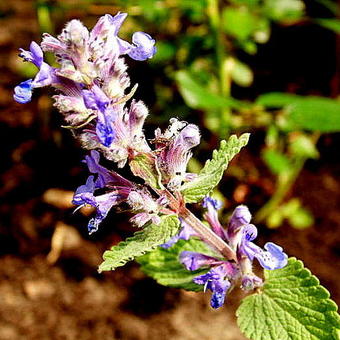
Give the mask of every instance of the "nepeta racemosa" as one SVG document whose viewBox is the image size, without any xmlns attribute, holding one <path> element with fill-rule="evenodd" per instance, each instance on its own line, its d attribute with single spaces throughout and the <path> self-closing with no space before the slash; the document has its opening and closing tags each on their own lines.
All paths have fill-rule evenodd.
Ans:
<svg viewBox="0 0 340 340">
<path fill-rule="evenodd" d="M 255 258 L 263 268 L 270 271 L 283 268 L 287 265 L 287 256 L 279 246 L 270 242 L 266 243 L 263 250 L 253 242 L 257 235 L 257 229 L 251 222 L 251 215 L 246 205 L 236 207 L 226 227 L 219 222 L 218 211 L 222 205 L 209 196 L 220 180 L 230 161 L 248 141 L 249 135 L 233 136 L 227 141 L 222 141 L 219 150 L 214 151 L 212 157 L 198 174 L 187 173 L 187 166 L 192 154 L 192 148 L 200 144 L 200 131 L 196 125 L 172 118 L 167 130 L 156 129 L 152 140 L 146 140 L 143 129 L 148 110 L 142 101 L 133 100 L 136 85 L 129 90 L 131 84 L 124 61 L 124 55 L 139 61 L 150 59 L 156 53 L 155 40 L 146 33 L 137 32 L 132 35 L 132 44 L 118 37 L 119 29 L 127 15 L 119 12 L 116 16 L 106 15 L 101 17 L 90 33 L 79 20 L 71 20 L 57 39 L 45 33 L 40 45 L 32 41 L 29 51 L 21 50 L 20 56 L 26 61 L 32 62 L 39 70 L 35 78 L 23 82 L 15 88 L 14 99 L 21 104 L 31 100 L 34 88 L 50 85 L 56 89 L 57 94 L 53 96 L 54 104 L 62 114 L 66 122 L 65 127 L 71 130 L 80 143 L 88 152 L 84 160 L 90 173 L 86 183 L 77 188 L 72 202 L 77 206 L 90 205 L 96 208 L 95 216 L 89 221 L 88 230 L 90 234 L 96 231 L 112 207 L 124 204 L 131 212 L 130 222 L 140 229 L 133 236 L 104 252 L 104 260 L 98 271 L 112 270 L 135 258 L 142 264 L 142 269 L 163 284 L 193 290 L 212 290 L 211 306 L 216 309 L 222 306 L 228 293 L 237 286 L 247 291 L 263 286 L 263 280 L 252 272 Z M 187 208 L 186 203 L 200 203 L 205 210 L 204 223 Z M 133 178 L 125 178 L 117 172 L 127 164 L 133 175 L 143 180 L 143 185 L 136 183 Z M 43 51 L 52 52 L 59 67 L 53 67 L 44 62 Z M 101 165 L 101 156 L 112 162 L 112 170 Z"/>
<path fill-rule="evenodd" d="M 20 56 L 25 60 L 33 63 L 40 69 L 35 79 L 26 81 L 15 87 L 14 99 L 23 104 L 30 100 L 33 88 L 51 85 L 60 93 L 54 96 L 55 104 L 84 148 L 92 151 L 84 158 L 90 174 L 85 184 L 80 186 L 75 192 L 73 203 L 80 206 L 88 204 L 96 208 L 96 214 L 87 225 L 89 233 L 95 232 L 112 207 L 123 203 L 128 204 L 133 215 L 130 221 L 140 228 L 150 223 L 158 226 L 166 216 L 177 216 L 181 219 L 182 229 L 176 239 L 181 238 L 187 227 L 193 230 L 192 236 L 201 238 L 216 249 L 216 258 L 199 253 L 184 251 L 180 254 L 179 261 L 189 270 L 194 271 L 201 267 L 211 268 L 207 274 L 195 277 L 194 282 L 204 285 L 213 291 L 212 305 L 215 309 L 222 305 L 227 291 L 241 279 L 243 289 L 252 289 L 260 285 L 262 281 L 253 274 L 251 262 L 256 257 L 265 269 L 275 269 L 284 267 L 287 262 L 287 257 L 278 246 L 268 242 L 266 252 L 251 242 L 257 236 L 256 227 L 250 224 L 250 213 L 245 206 L 237 207 L 233 215 L 228 229 L 224 229 L 219 222 L 217 215 L 218 202 L 208 197 L 203 199 L 203 207 L 207 208 L 205 218 L 210 225 L 210 230 L 198 220 L 190 221 L 187 216 L 188 212 L 185 206 L 185 196 L 181 192 L 183 184 L 194 181 L 198 175 L 186 172 L 188 162 L 192 155 L 191 149 L 200 143 L 200 132 L 196 125 L 172 118 L 169 127 L 163 132 L 158 128 L 155 132 L 155 138 L 148 143 L 144 135 L 143 127 L 148 111 L 143 102 L 132 99 L 136 86 L 126 95 L 130 82 L 122 56 L 127 55 L 136 60 L 145 60 L 153 57 L 156 51 L 155 42 L 148 34 L 141 32 L 134 33 L 131 44 L 118 37 L 118 31 L 127 14 L 119 13 L 115 16 L 107 15 L 101 17 L 90 33 L 78 20 L 71 20 L 57 39 L 45 33 L 40 47 L 37 43 L 31 42 L 30 51 L 21 50 Z M 148 185 L 141 186 L 100 165 L 100 154 L 112 161 L 121 169 L 128 162 L 134 174 L 143 178 Z M 53 52 L 61 68 L 52 67 L 43 61 L 43 51 Z M 155 183 L 151 183 L 149 177 L 156 177 Z M 216 240 L 222 247 L 214 244 Z"/>
</svg>

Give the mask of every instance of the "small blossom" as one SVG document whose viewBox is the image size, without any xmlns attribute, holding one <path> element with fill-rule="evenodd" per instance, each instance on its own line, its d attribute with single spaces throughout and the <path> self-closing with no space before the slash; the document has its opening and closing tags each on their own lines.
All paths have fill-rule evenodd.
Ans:
<svg viewBox="0 0 340 340">
<path fill-rule="evenodd" d="M 96 216 L 89 221 L 88 230 L 90 234 L 97 231 L 99 225 L 106 217 L 111 208 L 121 203 L 127 199 L 134 186 L 132 183 L 116 173 L 108 170 L 99 164 L 99 154 L 97 151 L 93 150 L 90 155 L 86 156 L 85 163 L 88 165 L 89 171 L 95 175 L 91 175 L 87 180 L 86 184 L 79 187 L 74 194 L 73 203 L 77 205 L 90 205 L 96 208 Z M 104 188 L 110 191 L 103 194 L 95 194 L 96 189 L 104 189 Z M 95 181 L 95 176 L 97 177 Z"/>
<path fill-rule="evenodd" d="M 211 256 L 208 256 L 200 253 L 189 251 L 182 251 L 180 255 L 179 259 L 181 263 L 185 266 L 187 270 L 194 271 L 202 267 L 209 267 L 209 266 L 222 264 L 224 261 L 219 260 Z"/>
<path fill-rule="evenodd" d="M 202 202 L 202 206 L 207 209 L 207 211 L 204 215 L 205 220 L 208 222 L 214 232 L 223 239 L 227 238 L 226 234 L 226 230 L 224 230 L 218 219 L 218 213 L 217 211 L 222 208 L 222 202 L 219 201 L 210 197 L 205 197 Z"/>
<path fill-rule="evenodd" d="M 178 190 L 186 176 L 186 171 L 187 165 L 192 155 L 191 150 L 194 146 L 198 145 L 200 141 L 200 135 L 198 127 L 193 124 L 187 124 L 176 119 L 170 119 L 170 125 L 163 135 L 160 130 L 156 130 L 155 135 L 155 142 L 157 150 L 159 150 L 158 157 L 158 164 L 163 176 L 165 182 L 170 190 Z"/>
<path fill-rule="evenodd" d="M 283 268 L 287 264 L 288 256 L 284 253 L 282 248 L 271 242 L 266 243 L 263 250 L 252 242 L 257 236 L 257 229 L 253 224 L 249 224 L 244 226 L 242 232 L 242 237 L 238 249 L 239 254 L 246 255 L 250 260 L 257 259 L 263 268 L 271 270 Z"/>
<path fill-rule="evenodd" d="M 197 236 L 199 235 L 187 224 L 180 218 L 181 226 L 182 226 L 179 233 L 171 238 L 170 239 L 169 241 L 164 244 L 160 245 L 163 248 L 167 249 L 171 247 L 175 244 L 176 244 L 178 240 L 182 239 L 185 240 L 189 240 L 191 236 L 192 237 Z"/>
<path fill-rule="evenodd" d="M 83 94 L 85 106 L 90 109 L 94 110 L 97 114 L 98 119 L 96 126 L 96 134 L 100 141 L 104 146 L 109 147 L 112 143 L 116 135 L 113 124 L 116 117 L 116 114 L 112 107 L 109 106 L 110 100 L 99 87 L 95 85 L 91 90 L 83 90 Z"/>
<path fill-rule="evenodd" d="M 243 205 L 238 205 L 240 206 L 236 207 L 230 219 L 229 225 L 228 228 L 228 234 L 231 238 L 235 233 L 237 233 L 241 227 L 250 223 L 251 219 L 251 215 L 248 208 L 247 207 Z"/>
<path fill-rule="evenodd" d="M 43 53 L 40 47 L 36 42 L 32 42 L 30 46 L 30 51 L 26 51 L 20 48 L 21 53 L 18 55 L 26 61 L 30 62 L 40 69 L 34 79 L 30 79 L 21 83 L 15 87 L 14 92 L 13 98 L 19 103 L 26 103 L 31 100 L 33 88 L 43 87 L 49 85 L 53 82 L 55 77 L 53 68 L 43 61 Z"/>
<path fill-rule="evenodd" d="M 224 303 L 227 292 L 231 286 L 231 283 L 228 278 L 235 276 L 235 271 L 232 265 L 228 263 L 224 263 L 220 265 L 215 267 L 214 267 L 207 273 L 203 275 L 197 276 L 193 281 L 198 284 L 204 285 L 205 289 L 208 289 L 212 291 L 211 303 L 211 307 L 216 309 L 221 307 Z"/>
<path fill-rule="evenodd" d="M 159 200 L 155 200 L 147 190 L 137 190 L 135 191 L 131 191 L 128 197 L 127 202 L 131 207 L 133 212 L 139 212 L 129 220 L 138 227 L 142 227 L 145 224 L 150 221 L 153 223 L 158 225 L 161 221 L 159 214 L 162 209 L 162 205 L 161 205 Z"/>
<path fill-rule="evenodd" d="M 249 274 L 251 275 L 244 275 L 242 278 L 241 284 L 241 288 L 247 291 L 253 290 L 254 289 L 263 285 L 263 283 L 262 279 L 257 276 L 253 274 Z"/>
<path fill-rule="evenodd" d="M 142 32 L 135 32 L 132 37 L 133 46 L 129 49 L 128 55 L 132 58 L 139 61 L 142 61 L 153 57 L 156 52 L 155 41 L 149 34 Z"/>
<path fill-rule="evenodd" d="M 30 102 L 32 97 L 32 79 L 30 79 L 20 83 L 19 85 L 15 87 L 13 97 L 17 102 L 22 104 Z"/>
</svg>

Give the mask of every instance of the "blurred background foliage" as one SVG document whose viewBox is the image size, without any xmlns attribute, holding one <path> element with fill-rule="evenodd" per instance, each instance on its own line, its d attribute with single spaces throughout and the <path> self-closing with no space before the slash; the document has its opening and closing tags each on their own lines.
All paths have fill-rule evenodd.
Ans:
<svg viewBox="0 0 340 340">
<path fill-rule="evenodd" d="M 294 55 L 296 46 L 291 46 L 288 58 L 277 55 L 279 61 L 269 59 L 261 61 L 261 54 L 265 53 L 267 44 L 282 52 L 280 36 L 282 30 L 291 30 L 292 35 L 296 27 L 314 26 L 315 31 L 322 28 L 330 31 L 334 38 L 340 31 L 340 22 L 337 18 L 338 8 L 337 3 L 327 0 L 317 0 L 305 2 L 301 0 L 233 0 L 229 1 L 207 0 L 126 0 L 43 1 L 36 1 L 37 16 L 41 32 L 59 33 L 62 24 L 73 17 L 81 17 L 90 27 L 99 15 L 120 11 L 129 12 L 129 18 L 122 28 L 121 36 L 130 36 L 135 30 L 143 30 L 150 33 L 157 41 L 158 53 L 147 65 L 131 65 L 132 80 L 140 83 L 138 96 L 147 101 L 152 113 L 151 120 L 152 125 L 163 124 L 171 117 L 176 116 L 199 124 L 203 132 L 203 150 L 210 150 L 219 138 L 227 138 L 229 134 L 247 131 L 260 133 L 264 135 L 260 149 L 263 162 L 275 178 L 275 190 L 259 208 L 255 218 L 255 222 L 265 222 L 269 228 L 279 227 L 286 218 L 293 227 L 302 228 L 310 226 L 314 222 L 311 213 L 303 207 L 298 198 L 289 198 L 289 192 L 307 159 L 317 159 L 319 155 L 316 144 L 321 134 L 340 131 L 340 105 L 336 97 L 338 93 L 338 74 L 329 79 L 330 84 L 314 87 L 306 84 L 309 79 L 295 79 L 294 71 L 300 62 Z M 291 77 L 286 84 L 275 79 L 279 74 L 267 74 L 273 67 L 265 68 L 265 63 L 274 63 Z M 231 175 L 237 176 L 240 181 L 245 181 L 241 168 L 231 170 Z M 314 65 L 316 73 L 321 72 L 327 59 L 321 57 L 321 62 Z M 190 163 L 192 171 L 202 166 L 197 158 Z M 25 65 L 20 69 L 26 77 L 33 70 Z M 336 63 L 331 56 L 327 56 L 336 69 Z M 276 34 L 276 40 L 271 39 Z"/>
</svg>

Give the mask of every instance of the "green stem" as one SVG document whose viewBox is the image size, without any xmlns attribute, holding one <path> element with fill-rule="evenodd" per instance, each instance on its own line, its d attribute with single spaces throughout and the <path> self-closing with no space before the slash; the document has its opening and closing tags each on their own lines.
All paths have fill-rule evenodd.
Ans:
<svg viewBox="0 0 340 340">
<path fill-rule="evenodd" d="M 207 0 L 207 12 L 212 32 L 214 36 L 214 40 L 216 59 L 218 73 L 219 85 L 219 92 L 222 97 L 230 97 L 231 80 L 230 75 L 230 71 L 226 64 L 227 60 L 225 47 L 223 39 L 223 35 L 221 26 L 221 22 L 219 10 L 219 5 L 218 0 Z M 229 108 L 224 108 L 220 110 L 220 117 L 221 127 L 220 131 L 222 136 L 225 136 L 230 126 L 230 117 L 231 113 Z"/>
<path fill-rule="evenodd" d="M 295 182 L 303 167 L 305 163 L 308 159 L 308 157 L 301 157 L 296 159 L 293 168 L 288 172 L 282 174 L 278 176 L 277 184 L 277 188 L 273 195 L 270 199 L 257 213 L 254 218 L 255 223 L 263 222 L 270 214 L 276 210 L 278 206 L 282 203 L 288 193 Z M 320 137 L 320 133 L 314 133 L 312 138 L 315 145 Z"/>
<path fill-rule="evenodd" d="M 304 158 L 299 161 L 294 168 L 287 174 L 279 175 L 277 183 L 277 189 L 269 200 L 256 214 L 254 218 L 254 222 L 257 223 L 264 221 L 283 201 L 290 190 L 301 170 L 307 158 Z"/>
</svg>

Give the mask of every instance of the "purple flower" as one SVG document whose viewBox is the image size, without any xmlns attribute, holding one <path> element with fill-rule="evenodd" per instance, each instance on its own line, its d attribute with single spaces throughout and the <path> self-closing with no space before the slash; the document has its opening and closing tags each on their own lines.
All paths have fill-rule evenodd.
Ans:
<svg viewBox="0 0 340 340">
<path fill-rule="evenodd" d="M 190 251 L 182 251 L 179 257 L 180 262 L 190 271 L 194 271 L 200 268 L 211 268 L 206 274 L 195 277 L 193 281 L 198 284 L 204 284 L 206 288 L 210 289 L 213 293 L 210 305 L 214 308 L 221 308 L 228 290 L 241 278 L 241 288 L 245 290 L 250 290 L 262 285 L 262 280 L 253 273 L 252 268 L 252 261 L 256 258 L 263 268 L 271 270 L 282 268 L 287 264 L 287 255 L 283 252 L 282 248 L 270 242 L 266 243 L 263 250 L 252 242 L 257 236 L 257 229 L 254 225 L 250 224 L 251 216 L 247 206 L 238 206 L 232 215 L 229 225 L 228 234 L 222 227 L 218 219 L 217 210 L 221 205 L 218 201 L 207 196 L 203 201 L 203 206 L 208 210 L 204 216 L 210 225 L 213 231 L 229 244 L 230 247 L 236 251 L 238 260 L 237 263 L 230 262 L 221 256 L 212 256 Z"/>
<path fill-rule="evenodd" d="M 231 282 L 237 279 L 239 272 L 235 264 L 221 259 L 195 252 L 189 251 L 183 251 L 180 255 L 179 260 L 184 265 L 187 270 L 194 271 L 201 268 L 208 267 L 213 267 L 205 274 L 195 277 L 193 281 L 198 284 L 204 285 L 204 290 L 209 289 L 213 292 L 211 300 L 211 306 L 214 308 L 218 308 L 222 306 L 224 302 L 226 294 L 232 284 Z"/>
<path fill-rule="evenodd" d="M 249 274 L 251 275 L 244 275 L 242 278 L 241 284 L 241 288 L 247 291 L 253 290 L 254 289 L 263 285 L 263 283 L 262 279 L 257 276 L 253 274 Z"/>
<path fill-rule="evenodd" d="M 36 67 L 40 68 L 43 62 L 43 53 L 40 47 L 37 43 L 33 41 L 30 45 L 30 51 L 27 51 L 21 48 L 19 50 L 22 52 L 18 55 L 26 61 L 33 63 Z"/>
<path fill-rule="evenodd" d="M 204 285 L 205 290 L 208 289 L 212 291 L 212 295 L 210 305 L 211 303 L 211 307 L 216 309 L 221 307 L 224 303 L 227 292 L 231 286 L 231 282 L 229 281 L 228 277 L 232 277 L 234 275 L 234 269 L 228 263 L 224 263 L 220 265 L 215 267 L 214 267 L 207 273 L 203 275 L 197 276 L 193 281 L 198 284 Z"/>
<path fill-rule="evenodd" d="M 208 222 L 214 232 L 223 239 L 227 238 L 226 232 L 223 228 L 219 221 L 218 216 L 218 212 L 217 212 L 221 207 L 222 209 L 222 202 L 219 201 L 210 197 L 205 197 L 202 202 L 202 206 L 207 209 L 207 211 L 204 215 L 205 220 Z"/>
<path fill-rule="evenodd" d="M 155 132 L 155 141 L 156 147 L 159 151 L 157 161 L 163 176 L 162 176 L 165 183 L 170 190 L 178 190 L 182 183 L 187 178 L 186 167 L 192 155 L 191 150 L 192 148 L 200 143 L 200 133 L 198 127 L 193 124 L 189 124 L 179 121 L 174 118 L 170 120 L 170 124 L 167 130 L 162 134 L 158 128 Z"/>
<path fill-rule="evenodd" d="M 14 93 L 13 97 L 15 101 L 22 104 L 27 103 L 31 101 L 32 93 L 32 79 L 30 79 L 23 82 L 22 82 L 14 88 Z"/>
<path fill-rule="evenodd" d="M 282 268 L 287 265 L 288 256 L 284 253 L 282 248 L 271 242 L 265 243 L 264 250 L 252 242 L 257 236 L 257 229 L 254 225 L 250 224 L 244 224 L 238 232 L 241 233 L 241 237 L 235 236 L 235 239 L 238 240 L 237 249 L 238 255 L 239 257 L 246 256 L 252 261 L 255 257 L 257 259 L 263 268 L 270 270 L 278 269 Z"/>
<path fill-rule="evenodd" d="M 149 34 L 142 32 L 135 32 L 132 37 L 133 46 L 129 50 L 128 54 L 131 58 L 136 60 L 138 61 L 142 61 L 153 57 L 157 50 L 155 46 L 155 41 Z"/>
<path fill-rule="evenodd" d="M 55 78 L 54 72 L 53 68 L 43 61 L 43 53 L 40 47 L 37 43 L 33 42 L 30 45 L 30 51 L 20 49 L 21 53 L 18 55 L 26 61 L 30 62 L 40 69 L 34 79 L 30 79 L 21 83 L 15 87 L 14 92 L 13 98 L 19 103 L 26 103 L 30 101 L 32 96 L 32 92 L 33 88 L 42 87 L 52 84 Z"/>
<path fill-rule="evenodd" d="M 85 106 L 90 109 L 95 110 L 98 118 L 96 126 L 96 134 L 100 141 L 104 146 L 109 147 L 112 143 L 114 139 L 116 134 L 114 130 L 113 123 L 116 117 L 116 114 L 112 107 L 110 107 L 110 100 L 105 94 L 99 87 L 95 85 L 91 90 L 83 90 L 83 95 Z"/>
<path fill-rule="evenodd" d="M 171 238 L 170 239 L 169 241 L 164 244 L 160 245 L 160 247 L 167 249 L 171 247 L 175 244 L 176 244 L 178 240 L 182 239 L 185 240 L 189 240 L 190 237 L 198 236 L 198 234 L 187 224 L 180 218 L 181 226 L 182 226 L 180 232 L 176 235 Z"/>
<path fill-rule="evenodd" d="M 73 203 L 77 205 L 90 205 L 96 208 L 96 216 L 89 221 L 88 228 L 90 234 L 97 231 L 99 225 L 105 218 L 112 207 L 119 204 L 127 199 L 134 186 L 132 183 L 116 173 L 108 170 L 99 164 L 99 154 L 97 151 L 93 150 L 90 155 L 86 156 L 85 162 L 88 166 L 90 172 L 96 175 L 96 181 L 94 175 L 89 176 L 85 185 L 81 185 L 74 194 Z M 106 189 L 110 192 L 98 195 L 94 194 L 97 189 Z"/>
<path fill-rule="evenodd" d="M 218 200 L 208 196 L 204 198 L 202 202 L 202 206 L 207 209 L 209 209 L 211 206 L 214 210 L 218 210 L 221 209 L 223 205 L 221 201 Z"/>
<path fill-rule="evenodd" d="M 189 251 L 182 251 L 180 255 L 179 259 L 181 263 L 185 266 L 187 270 L 194 271 L 202 267 L 208 267 L 214 265 L 218 265 L 224 263 L 224 261 L 211 256 L 205 255 L 200 253 Z"/>
<path fill-rule="evenodd" d="M 144 60 L 152 57 L 155 52 L 155 42 L 148 34 L 141 32 L 133 33 L 132 45 L 118 36 L 120 28 L 127 16 L 126 12 L 112 16 L 108 14 L 101 17 L 91 32 L 78 20 L 71 20 L 65 27 L 60 35 L 56 38 L 44 33 L 41 47 L 35 42 L 31 43 L 29 51 L 21 50 L 20 56 L 26 61 L 31 62 L 38 67 L 39 71 L 34 79 L 26 81 L 15 87 L 14 94 L 14 99 L 21 103 L 30 102 L 34 88 L 52 85 L 61 93 L 54 96 L 55 104 L 64 116 L 67 123 L 65 127 L 73 130 L 74 135 L 78 138 L 85 149 L 91 150 L 96 149 L 101 151 L 106 158 L 117 163 L 118 167 L 123 167 L 129 158 L 140 152 L 151 152 L 143 131 L 143 125 L 149 111 L 141 101 L 131 100 L 130 108 L 126 108 L 126 103 L 133 95 L 137 87 L 133 87 L 130 93 L 125 93 L 126 89 L 131 85 L 124 60 L 121 56 L 128 55 L 137 60 Z M 53 52 L 60 67 L 53 68 L 43 61 L 43 51 Z"/>
<path fill-rule="evenodd" d="M 235 208 L 235 209 L 230 219 L 230 221 L 228 227 L 228 235 L 231 239 L 235 234 L 237 234 L 241 227 L 250 223 L 251 219 L 251 215 L 248 208 L 244 205 L 240 205 Z"/>
</svg>

